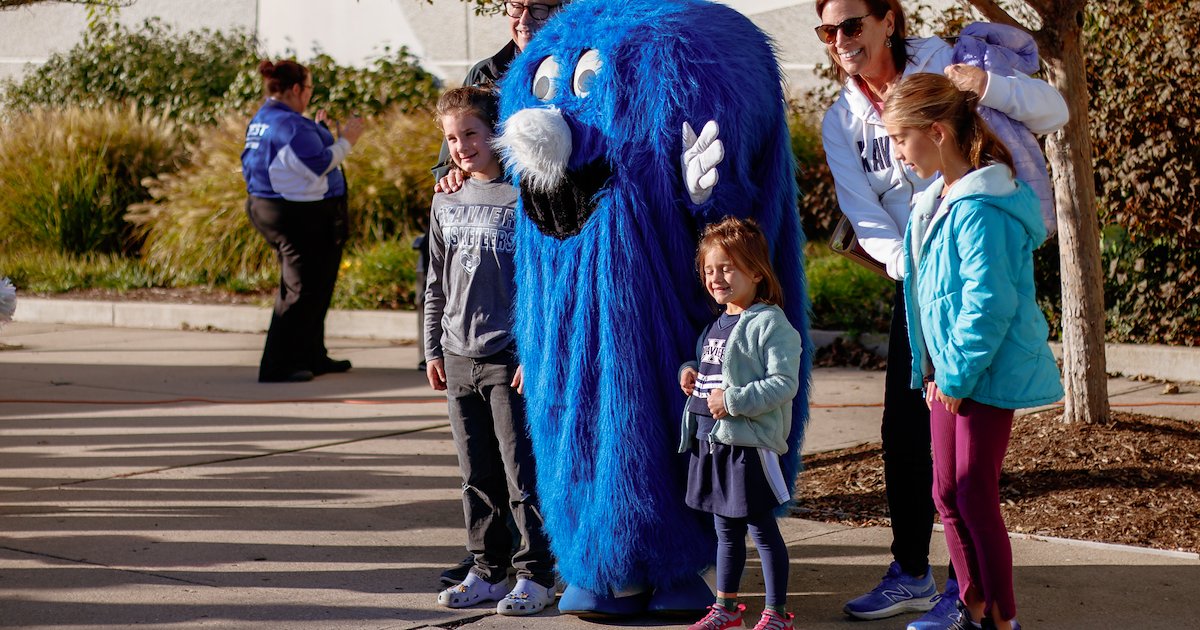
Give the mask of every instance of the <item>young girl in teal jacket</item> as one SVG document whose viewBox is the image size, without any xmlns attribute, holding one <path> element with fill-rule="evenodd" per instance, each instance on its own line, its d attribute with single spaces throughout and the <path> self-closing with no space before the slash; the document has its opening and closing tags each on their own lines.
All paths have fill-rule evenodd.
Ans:
<svg viewBox="0 0 1200 630">
<path fill-rule="evenodd" d="M 913 352 L 912 387 L 925 387 L 933 437 L 934 499 L 942 520 L 951 559 L 960 584 L 960 615 L 955 628 L 980 628 L 985 618 L 1000 630 L 1017 628 L 1010 545 L 999 505 L 999 479 L 1015 409 L 1045 405 L 1063 397 L 1058 369 L 1048 346 L 1048 326 L 1036 302 L 1032 253 L 1047 237 L 1036 196 L 1026 184 L 1013 178 L 1012 157 L 976 113 L 977 95 L 960 91 L 943 75 L 914 74 L 903 81 L 886 102 L 883 119 L 897 157 L 921 177 L 942 174 L 915 202 L 904 239 L 905 285 L 909 337 Z"/>
<path fill-rule="evenodd" d="M 706 290 L 725 311 L 698 338 L 697 361 L 686 362 L 680 369 L 680 387 L 689 397 L 683 413 L 680 452 L 691 452 L 686 502 L 689 507 L 713 514 L 718 543 L 717 560 L 717 600 L 690 630 L 720 630 L 743 627 L 742 614 L 746 607 L 736 602 L 746 557 L 745 538 L 748 530 L 758 548 L 763 567 L 767 606 L 755 630 L 787 630 L 793 628 L 793 615 L 785 610 L 789 559 L 773 511 L 791 499 L 779 460 L 787 451 L 792 419 L 792 401 L 798 391 L 802 348 L 801 335 L 792 327 L 781 307 L 783 291 L 772 269 L 766 240 L 756 224 L 731 217 L 707 228 L 698 247 L 697 266 Z"/>
</svg>

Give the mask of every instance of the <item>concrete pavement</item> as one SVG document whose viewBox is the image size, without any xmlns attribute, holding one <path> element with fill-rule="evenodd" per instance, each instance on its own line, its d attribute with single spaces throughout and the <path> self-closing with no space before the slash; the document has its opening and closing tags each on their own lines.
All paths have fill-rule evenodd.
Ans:
<svg viewBox="0 0 1200 630">
<path fill-rule="evenodd" d="M 130 626 L 238 629 L 549 629 L 597 626 L 550 611 L 533 618 L 502 618 L 485 608 L 451 611 L 434 606 L 437 573 L 463 555 L 459 479 L 443 401 L 425 386 L 412 347 L 371 339 L 330 339 L 332 354 L 355 361 L 354 371 L 301 384 L 259 384 L 254 381 L 263 336 L 254 334 L 132 329 L 65 324 L 15 323 L 0 330 L 0 342 L 21 347 L 0 351 L 0 627 L 92 629 Z M 1196 628 L 1200 560 L 1193 555 L 1156 553 L 1130 548 L 1014 538 L 1013 548 L 1021 621 L 1028 628 Z M 822 629 L 902 628 L 912 615 L 874 622 L 850 622 L 840 612 L 841 604 L 876 583 L 888 559 L 889 530 L 881 528 L 854 528 L 790 518 L 781 521 L 791 556 L 790 602 L 802 627 Z M 877 440 L 883 374 L 830 368 L 815 373 L 813 419 L 805 451 L 812 452 Z M 1185 385 L 1182 395 L 1162 396 L 1160 386 L 1120 380 L 1109 383 L 1115 405 L 1199 401 L 1198 387 Z M 743 589 L 754 612 L 763 604 L 760 565 L 751 559 Z M 1137 408 L 1145 412 L 1197 419 L 1198 408 L 1176 405 Z M 934 535 L 934 562 L 940 581 L 947 560 L 940 535 Z M 685 628 L 668 621 L 639 618 L 620 626 Z"/>
<path fill-rule="evenodd" d="M 21 297 L 15 317 L 17 321 L 31 323 L 59 323 L 144 329 L 201 330 L 260 333 L 265 332 L 271 317 L 271 308 L 245 305 L 184 304 L 130 301 L 100 301 Z M 1141 375 L 1163 380 L 1200 383 L 1200 348 L 1144 344 L 1106 344 L 1107 372 L 1131 377 Z M 416 317 L 413 311 L 330 310 L 326 319 L 327 336 L 364 339 L 412 340 L 416 333 Z M 886 357 L 887 334 L 867 334 L 859 340 L 867 347 Z M 813 341 L 818 347 L 830 343 L 842 333 L 834 331 L 813 331 Z M 1055 356 L 1061 358 L 1061 344 L 1051 343 Z"/>
</svg>

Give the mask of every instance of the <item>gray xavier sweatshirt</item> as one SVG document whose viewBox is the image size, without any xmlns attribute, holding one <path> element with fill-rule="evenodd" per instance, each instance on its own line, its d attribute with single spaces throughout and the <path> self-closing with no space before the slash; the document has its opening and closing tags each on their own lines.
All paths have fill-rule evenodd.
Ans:
<svg viewBox="0 0 1200 630">
<path fill-rule="evenodd" d="M 518 197 L 517 189 L 504 178 L 486 182 L 469 177 L 460 190 L 452 194 L 436 193 L 432 202 L 429 232 L 429 265 L 427 279 L 424 317 L 426 358 L 439 359 L 447 352 L 465 357 L 480 358 L 495 354 L 511 344 L 512 308 L 514 292 L 515 208 Z"/>
</svg>

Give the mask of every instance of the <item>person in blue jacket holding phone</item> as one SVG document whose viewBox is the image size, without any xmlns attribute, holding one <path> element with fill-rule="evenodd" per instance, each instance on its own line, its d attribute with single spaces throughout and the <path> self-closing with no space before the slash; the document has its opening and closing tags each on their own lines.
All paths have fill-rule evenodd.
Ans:
<svg viewBox="0 0 1200 630">
<path fill-rule="evenodd" d="M 303 116 L 314 94 L 310 70 L 292 60 L 263 60 L 258 69 L 263 79 L 266 99 L 247 127 L 244 149 L 241 158 L 248 195 L 246 209 L 252 224 L 267 240 L 280 262 L 280 284 L 260 365 L 259 382 L 303 382 L 325 373 L 349 371 L 351 362 L 329 358 L 324 341 L 324 318 L 330 305 L 348 229 L 345 178 L 340 166 L 363 132 L 363 121 L 353 116 L 335 138 L 325 124 L 323 110 L 315 120 Z"/>
</svg>

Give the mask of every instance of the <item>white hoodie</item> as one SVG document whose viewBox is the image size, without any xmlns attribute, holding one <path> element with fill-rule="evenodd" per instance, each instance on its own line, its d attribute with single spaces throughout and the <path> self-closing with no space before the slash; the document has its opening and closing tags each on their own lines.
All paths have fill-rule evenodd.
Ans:
<svg viewBox="0 0 1200 630">
<path fill-rule="evenodd" d="M 870 255 L 886 265 L 888 274 L 897 281 L 904 277 L 902 241 L 915 195 L 925 189 L 935 178 L 922 179 L 894 158 L 889 140 L 880 115 L 852 77 L 847 81 L 839 98 L 825 114 L 822 127 L 824 149 L 835 183 L 840 208 L 853 224 L 858 240 Z M 1066 124 L 1068 116 L 1065 100 L 1055 88 L 1042 81 L 1017 72 L 1010 77 L 989 72 L 987 86 L 979 105 L 990 107 L 1024 124 L 1035 134 L 1051 133 Z M 945 68 L 953 63 L 953 49 L 938 37 L 907 40 L 910 60 L 902 75 L 925 72 L 942 74 Z"/>
</svg>

